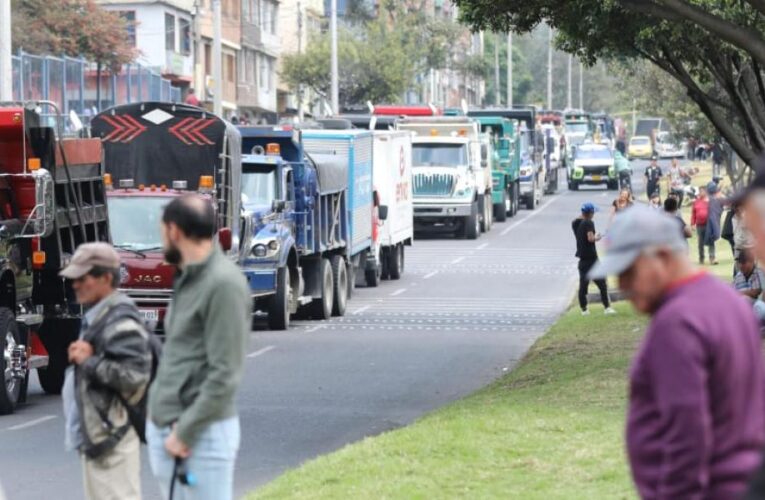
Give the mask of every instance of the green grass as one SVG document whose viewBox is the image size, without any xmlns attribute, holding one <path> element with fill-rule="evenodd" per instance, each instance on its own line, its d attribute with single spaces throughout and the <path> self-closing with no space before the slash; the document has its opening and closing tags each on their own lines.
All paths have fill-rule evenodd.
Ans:
<svg viewBox="0 0 765 500">
<path fill-rule="evenodd" d="M 564 315 L 552 329 L 538 341 L 513 371 L 485 389 L 422 418 L 410 426 L 367 439 L 306 463 L 248 496 L 250 500 L 274 498 L 503 498 L 548 499 L 634 498 L 623 446 L 623 433 L 628 363 L 647 321 L 633 313 L 627 304 L 617 304 L 618 316 L 603 316 L 601 306 L 594 306 L 590 317 L 581 317 L 576 308 Z"/>
</svg>

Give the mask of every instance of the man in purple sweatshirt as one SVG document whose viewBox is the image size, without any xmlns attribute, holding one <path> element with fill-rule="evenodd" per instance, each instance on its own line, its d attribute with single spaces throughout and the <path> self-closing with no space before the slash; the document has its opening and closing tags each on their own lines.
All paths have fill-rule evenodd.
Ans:
<svg viewBox="0 0 765 500">
<path fill-rule="evenodd" d="M 628 453 L 636 488 L 643 499 L 736 499 L 745 492 L 749 478 L 760 463 L 765 436 L 765 376 L 757 322 L 748 304 L 729 286 L 693 267 L 687 255 L 687 247 L 672 218 L 660 212 L 635 206 L 616 217 L 609 231 L 606 255 L 589 275 L 594 279 L 617 274 L 620 286 L 637 310 L 652 315 L 652 321 L 633 361 L 630 376 L 629 406 L 626 435 Z"/>
</svg>

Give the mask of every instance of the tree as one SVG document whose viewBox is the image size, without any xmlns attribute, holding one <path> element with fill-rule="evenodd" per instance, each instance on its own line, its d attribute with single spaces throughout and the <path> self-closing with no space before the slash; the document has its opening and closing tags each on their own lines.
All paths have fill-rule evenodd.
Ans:
<svg viewBox="0 0 765 500">
<path fill-rule="evenodd" d="M 15 0 L 12 4 L 13 27 L 12 32 L 12 42 L 16 50 L 21 49 L 35 54 L 62 55 L 85 58 L 116 71 L 124 64 L 133 60 L 136 54 L 129 42 L 126 22 L 116 13 L 102 9 L 92 0 Z"/>
<path fill-rule="evenodd" d="M 596 0 L 501 0 L 494 2 L 475 0 L 456 0 L 464 20 L 474 29 L 527 32 L 544 21 L 557 30 L 556 44 L 561 49 L 575 54 L 591 66 L 597 59 L 648 60 L 680 83 L 688 95 L 742 159 L 750 166 L 765 150 L 765 86 L 761 69 L 765 64 L 765 1 L 761 0 L 611 0 L 607 2 Z"/>
<path fill-rule="evenodd" d="M 529 68 L 528 60 L 520 46 L 525 42 L 515 39 L 513 49 L 513 95 L 515 104 L 521 104 L 531 102 L 530 97 L 534 83 Z M 485 102 L 489 105 L 495 105 L 495 82 L 493 70 L 494 66 L 494 53 L 497 39 L 494 33 L 486 33 L 484 37 L 485 48 L 483 58 L 488 68 L 485 78 L 486 82 L 486 89 Z M 507 48 L 506 37 L 502 34 L 501 39 L 499 56 L 500 68 L 500 93 L 502 101 L 506 104 L 507 72 Z"/>
</svg>

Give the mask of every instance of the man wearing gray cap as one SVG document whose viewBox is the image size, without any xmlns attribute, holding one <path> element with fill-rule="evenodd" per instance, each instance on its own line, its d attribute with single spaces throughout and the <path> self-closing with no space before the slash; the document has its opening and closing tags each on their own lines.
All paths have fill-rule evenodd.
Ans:
<svg viewBox="0 0 765 500">
<path fill-rule="evenodd" d="M 758 325 L 749 305 L 728 285 L 694 268 L 689 259 L 684 240 L 671 216 L 642 207 L 633 207 L 618 216 L 610 228 L 606 255 L 591 272 L 592 279 L 618 275 L 620 287 L 638 311 L 652 315 L 652 321 L 634 358 L 631 370 L 626 440 L 634 481 L 642 498 L 690 498 L 721 499 L 738 498 L 746 489 L 748 479 L 760 462 L 762 446 L 765 442 L 765 379 Z"/>
<path fill-rule="evenodd" d="M 71 344 L 68 351 L 69 361 L 73 364 L 67 370 L 62 394 L 66 424 L 66 444 L 69 449 L 76 449 L 81 453 L 85 496 L 89 499 L 140 499 L 140 443 L 126 406 L 138 404 L 143 398 L 148 386 L 151 370 L 151 354 L 148 335 L 135 304 L 126 296 L 118 291 L 120 259 L 115 250 L 107 243 L 87 243 L 79 246 L 69 264 L 60 272 L 61 276 L 71 281 L 78 303 L 88 308 L 82 320 L 80 338 Z"/>
</svg>

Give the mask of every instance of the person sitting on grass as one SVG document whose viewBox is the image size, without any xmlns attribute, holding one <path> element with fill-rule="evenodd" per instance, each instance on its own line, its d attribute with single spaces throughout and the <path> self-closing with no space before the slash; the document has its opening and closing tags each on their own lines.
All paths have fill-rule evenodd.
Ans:
<svg viewBox="0 0 765 500">
<path fill-rule="evenodd" d="M 755 313 L 761 324 L 765 323 L 765 303 L 762 299 L 763 287 L 763 277 L 757 265 L 753 254 L 748 250 L 741 250 L 736 259 L 739 270 L 734 279 L 734 286 L 737 291 L 751 302 Z"/>
</svg>

